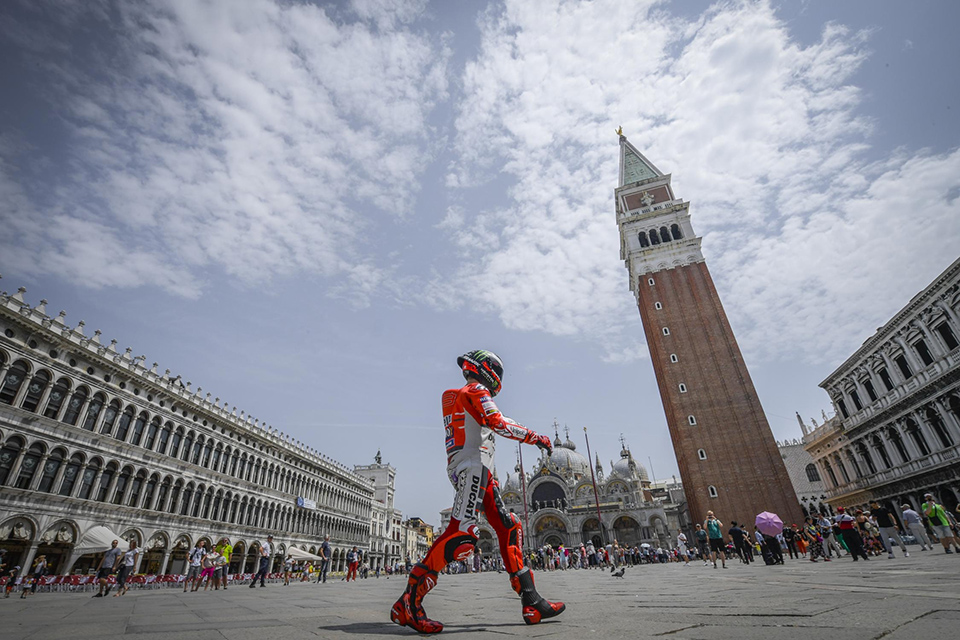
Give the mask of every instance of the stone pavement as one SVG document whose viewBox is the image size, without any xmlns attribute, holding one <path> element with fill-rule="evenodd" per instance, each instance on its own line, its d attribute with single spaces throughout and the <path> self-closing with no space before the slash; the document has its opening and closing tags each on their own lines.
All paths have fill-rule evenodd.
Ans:
<svg viewBox="0 0 960 640">
<path fill-rule="evenodd" d="M 542 594 L 567 602 L 567 611 L 557 619 L 529 627 L 522 623 L 518 597 L 511 591 L 505 574 L 442 576 L 438 586 L 427 598 L 427 612 L 448 625 L 443 634 L 457 637 L 642 638 L 669 636 L 686 639 L 827 638 L 834 640 L 881 638 L 892 640 L 949 637 L 960 624 L 960 556 L 914 551 L 910 558 L 872 558 L 869 562 L 835 561 L 828 564 L 793 560 L 783 567 L 731 564 L 727 570 L 672 564 L 629 568 L 621 581 L 599 571 L 537 572 L 537 584 Z M 0 638 L 55 640 L 134 638 L 141 640 L 258 640 L 314 638 L 351 639 L 417 636 L 411 630 L 390 624 L 387 612 L 405 584 L 403 579 L 371 579 L 350 583 L 274 585 L 254 590 L 241 586 L 218 592 L 183 593 L 173 589 L 133 591 L 121 598 L 92 599 L 89 593 L 56 593 L 0 600 Z"/>
</svg>

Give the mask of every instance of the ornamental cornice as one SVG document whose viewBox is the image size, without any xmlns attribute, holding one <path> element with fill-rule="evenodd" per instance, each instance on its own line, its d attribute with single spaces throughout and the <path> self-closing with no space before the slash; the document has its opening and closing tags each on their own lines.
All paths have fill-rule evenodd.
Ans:
<svg viewBox="0 0 960 640">
<path fill-rule="evenodd" d="M 167 374 L 160 376 L 156 373 L 156 362 L 149 371 L 141 364 L 146 356 L 129 357 L 133 350 L 129 348 L 122 354 L 116 350 L 117 340 L 112 340 L 106 348 L 100 341 L 101 332 L 97 330 L 93 339 L 85 335 L 83 320 L 73 330 L 65 324 L 66 311 L 61 311 L 54 319 L 46 314 L 46 299 L 33 309 L 22 299 L 27 290 L 21 286 L 16 294 L 0 293 L 0 316 L 24 330 L 27 335 L 24 345 L 32 338 L 42 339 L 66 353 L 87 359 L 113 375 L 120 373 L 135 378 L 141 386 L 189 407 L 193 413 L 219 423 L 226 423 L 235 431 L 264 445 L 301 458 L 336 474 L 349 477 L 362 486 L 373 482 L 356 474 L 348 467 L 272 427 L 242 412 L 237 416 L 235 406 L 232 411 L 209 402 L 209 394 L 205 398 L 190 389 L 190 382 L 185 385 L 178 378 L 170 379 Z M 75 378 L 84 380 L 92 386 L 101 387 L 105 384 L 82 371 L 66 367 L 64 363 L 47 357 L 44 353 L 27 353 L 20 349 L 23 356 Z M 130 403 L 140 405 L 144 401 L 125 390 L 111 387 L 107 389 L 111 395 L 129 397 Z M 0 336 L 0 341 L 7 342 L 7 338 Z"/>
<path fill-rule="evenodd" d="M 947 297 L 947 293 L 957 290 L 960 285 L 960 258 L 958 258 L 925 288 L 917 294 L 886 323 L 871 336 L 867 338 L 857 350 L 818 385 L 823 389 L 834 379 L 840 376 L 854 364 L 871 352 L 884 347 L 883 343 L 891 339 L 904 336 L 907 325 L 914 321 L 924 307 Z"/>
</svg>

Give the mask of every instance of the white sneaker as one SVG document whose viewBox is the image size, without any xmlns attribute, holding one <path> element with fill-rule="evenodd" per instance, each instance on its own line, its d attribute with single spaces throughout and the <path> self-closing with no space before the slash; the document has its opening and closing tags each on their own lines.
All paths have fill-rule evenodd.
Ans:
<svg viewBox="0 0 960 640">
<path fill-rule="evenodd" d="M 905 551 L 904 552 L 904 557 L 910 557 L 910 556 L 909 552 Z"/>
</svg>

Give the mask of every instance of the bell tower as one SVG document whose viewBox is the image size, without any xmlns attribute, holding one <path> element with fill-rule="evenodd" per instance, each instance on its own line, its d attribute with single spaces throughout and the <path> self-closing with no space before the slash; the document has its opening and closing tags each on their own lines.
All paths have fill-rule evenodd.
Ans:
<svg viewBox="0 0 960 640">
<path fill-rule="evenodd" d="M 621 241 L 621 256 L 628 270 L 631 290 L 635 295 L 693 522 L 702 522 L 710 509 L 727 525 L 732 520 L 752 525 L 756 514 L 765 511 L 777 513 L 787 525 L 802 521 L 801 508 L 701 251 L 701 241 L 690 224 L 689 204 L 673 194 L 670 174 L 664 174 L 621 134 L 619 184 L 615 191 L 616 215 Z"/>
</svg>

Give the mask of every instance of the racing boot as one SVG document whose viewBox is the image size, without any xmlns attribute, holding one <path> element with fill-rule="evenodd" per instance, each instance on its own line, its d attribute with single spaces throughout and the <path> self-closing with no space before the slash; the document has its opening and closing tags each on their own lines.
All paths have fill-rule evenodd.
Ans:
<svg viewBox="0 0 960 640">
<path fill-rule="evenodd" d="M 425 595 L 436 585 L 438 573 L 429 569 L 425 564 L 417 563 L 410 572 L 406 589 L 400 598 L 393 606 L 391 612 L 391 620 L 397 624 L 410 627 L 419 633 L 426 634 L 438 633 L 443 630 L 443 623 L 428 619 L 422 606 L 422 601 Z"/>
<path fill-rule="evenodd" d="M 535 587 L 532 570 L 525 567 L 511 576 L 511 585 L 521 597 L 522 609 L 522 615 L 525 623 L 529 625 L 536 624 L 543 620 L 557 616 L 565 610 L 565 604 L 560 602 L 553 603 L 540 596 Z"/>
</svg>

